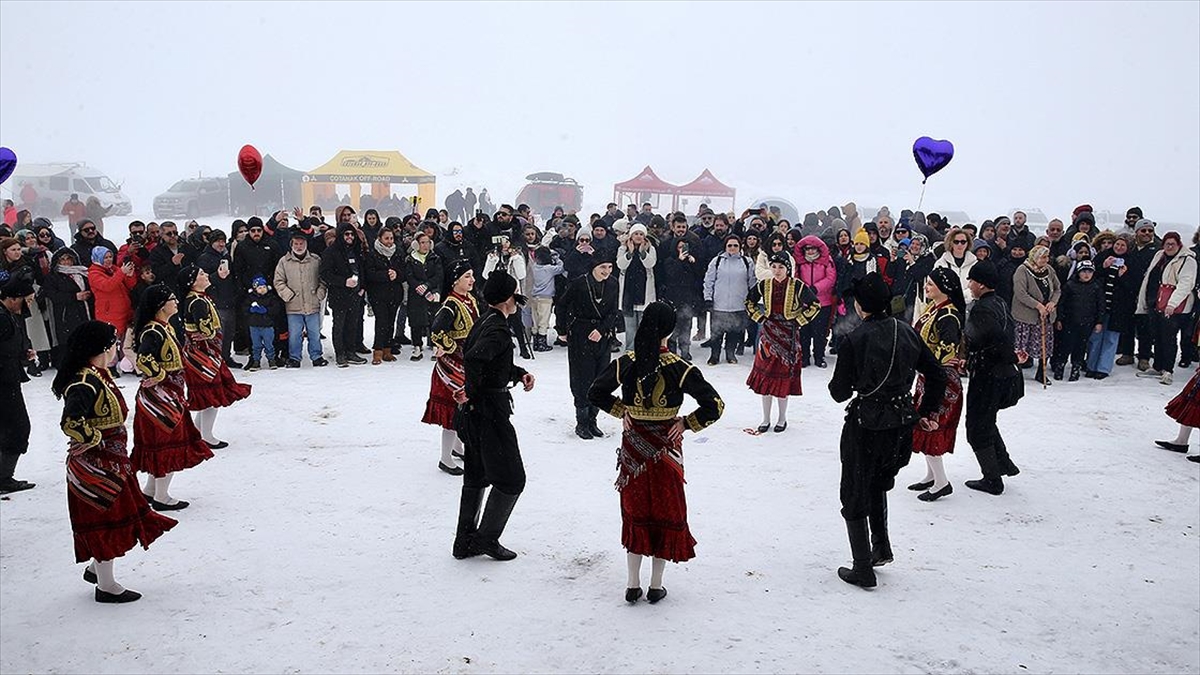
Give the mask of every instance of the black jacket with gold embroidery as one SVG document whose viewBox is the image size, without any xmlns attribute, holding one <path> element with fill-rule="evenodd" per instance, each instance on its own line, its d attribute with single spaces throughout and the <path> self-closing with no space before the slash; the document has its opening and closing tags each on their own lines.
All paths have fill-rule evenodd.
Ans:
<svg viewBox="0 0 1200 675">
<path fill-rule="evenodd" d="M 630 397 L 623 394 L 621 399 L 613 395 L 627 377 L 635 377 L 634 352 L 628 352 L 608 365 L 592 384 L 589 393 L 589 402 L 615 417 L 622 418 L 627 412 L 634 420 L 655 421 L 666 421 L 678 416 L 685 394 L 697 400 L 698 408 L 683 418 L 687 427 L 695 433 L 715 422 L 723 415 L 724 404 L 716 390 L 707 382 L 698 368 L 673 353 L 665 352 L 660 354 L 660 370 L 651 391 L 643 391 L 639 388 Z"/>
<path fill-rule="evenodd" d="M 784 288 L 783 316 L 786 320 L 793 321 L 802 326 L 812 320 L 820 311 L 820 303 L 817 296 L 809 286 L 796 279 L 788 279 L 780 284 L 769 278 L 759 282 L 750 290 L 745 302 L 746 309 L 751 320 L 761 322 L 770 316 L 772 305 L 772 296 L 782 284 Z"/>
<path fill-rule="evenodd" d="M 196 339 L 212 339 L 221 331 L 221 325 L 219 317 L 211 300 L 202 293 L 191 291 L 186 297 L 182 320 L 184 331 Z"/>
<path fill-rule="evenodd" d="M 61 430 L 73 442 L 81 444 L 85 448 L 99 445 L 106 431 L 124 426 L 127 411 L 125 403 L 118 390 L 112 382 L 89 365 L 79 372 L 76 379 L 63 391 L 64 407 L 60 423 Z"/>
<path fill-rule="evenodd" d="M 463 296 L 452 292 L 434 315 L 430 326 L 430 340 L 448 354 L 456 352 L 460 344 L 464 343 L 479 315 L 478 304 L 473 296 Z"/>
<path fill-rule="evenodd" d="M 171 373 L 183 369 L 181 351 L 172 329 L 156 321 L 152 321 L 144 327 L 138 337 L 136 369 L 144 376 L 143 385 L 152 385 L 162 380 Z"/>
<path fill-rule="evenodd" d="M 962 327 L 961 312 L 951 304 L 935 306 L 930 305 L 922 315 L 918 318 L 914 327 L 923 341 L 930 349 L 941 364 L 945 365 L 948 361 L 958 358 L 962 339 Z"/>
</svg>

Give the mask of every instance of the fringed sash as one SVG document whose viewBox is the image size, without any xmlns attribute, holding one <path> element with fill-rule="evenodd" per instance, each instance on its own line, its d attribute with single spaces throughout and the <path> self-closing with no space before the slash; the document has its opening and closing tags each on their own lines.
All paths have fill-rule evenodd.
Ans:
<svg viewBox="0 0 1200 675">
<path fill-rule="evenodd" d="M 684 476 L 682 449 L 681 445 L 674 445 L 667 435 L 675 420 L 651 422 L 634 420 L 630 429 L 623 432 L 621 445 L 618 451 L 618 478 L 614 486 L 619 492 L 644 472 L 648 463 L 663 460 L 673 469 L 678 472 L 682 481 Z"/>
<path fill-rule="evenodd" d="M 185 367 L 202 380 L 206 382 L 216 381 L 220 373 L 223 362 L 219 333 L 217 339 L 203 339 L 189 334 L 183 357 Z"/>
<path fill-rule="evenodd" d="M 177 426 L 187 412 L 182 371 L 177 371 L 167 375 L 163 381 L 152 385 L 147 385 L 144 379 L 138 394 L 137 403 L 140 413 L 148 414 L 157 425 L 169 432 Z"/>
<path fill-rule="evenodd" d="M 800 349 L 799 328 L 795 322 L 786 320 L 782 315 L 771 315 L 771 320 L 763 321 L 760 333 L 760 350 L 767 356 L 777 359 L 790 368 L 796 364 Z"/>
<path fill-rule="evenodd" d="M 456 392 L 465 388 L 465 370 L 460 348 L 457 352 L 444 354 L 435 362 L 434 372 L 441 382 L 452 392 Z"/>
<path fill-rule="evenodd" d="M 104 438 L 98 446 L 87 446 L 73 440 L 68 446 L 68 456 L 66 462 L 68 489 L 84 502 L 101 511 L 106 511 L 112 506 L 124 488 L 125 478 L 119 468 L 120 462 L 129 460 L 123 455 L 127 438 L 127 433 L 122 426 L 117 433 L 112 433 Z M 110 459 L 115 466 L 105 466 L 106 459 Z M 113 455 L 108 458 L 103 455 Z"/>
</svg>

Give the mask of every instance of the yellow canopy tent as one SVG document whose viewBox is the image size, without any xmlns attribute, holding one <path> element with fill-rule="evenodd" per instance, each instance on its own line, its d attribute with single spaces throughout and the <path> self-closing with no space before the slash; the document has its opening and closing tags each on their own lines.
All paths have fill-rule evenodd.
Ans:
<svg viewBox="0 0 1200 675">
<path fill-rule="evenodd" d="M 337 184 L 349 185 L 352 206 L 358 211 L 361 194 L 361 184 L 371 184 L 371 194 L 377 201 L 390 196 L 392 184 L 416 184 L 418 205 L 427 208 L 436 208 L 435 175 L 417 167 L 398 151 L 369 151 L 343 150 L 323 165 L 305 174 L 302 178 L 302 196 L 305 205 L 313 204 L 318 193 L 329 194 Z"/>
</svg>

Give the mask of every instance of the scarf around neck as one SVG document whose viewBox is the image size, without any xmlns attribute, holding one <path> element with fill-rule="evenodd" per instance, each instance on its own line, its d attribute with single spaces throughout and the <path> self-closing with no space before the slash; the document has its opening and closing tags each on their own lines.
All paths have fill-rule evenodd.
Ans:
<svg viewBox="0 0 1200 675">
<path fill-rule="evenodd" d="M 394 243 L 390 246 L 384 246 L 379 238 L 376 238 L 374 242 L 374 247 L 376 251 L 385 257 L 390 259 L 395 255 L 397 248 L 396 244 Z"/>
</svg>

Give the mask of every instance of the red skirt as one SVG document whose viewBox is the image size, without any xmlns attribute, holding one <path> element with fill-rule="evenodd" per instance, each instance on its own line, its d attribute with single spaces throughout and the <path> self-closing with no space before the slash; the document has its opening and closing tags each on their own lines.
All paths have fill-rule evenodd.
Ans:
<svg viewBox="0 0 1200 675">
<path fill-rule="evenodd" d="M 122 428 L 105 433 L 106 437 L 101 447 L 87 450 L 83 454 L 84 460 L 120 477 L 123 484 L 120 492 L 108 508 L 102 509 L 83 499 L 69 488 L 67 496 L 68 508 L 73 533 L 76 562 L 85 562 L 92 559 L 103 561 L 120 557 L 139 544 L 145 549 L 161 535 L 175 526 L 177 521 L 152 510 L 141 492 L 129 461 L 124 455 L 126 431 Z"/>
<path fill-rule="evenodd" d="M 188 406 L 190 410 L 197 411 L 212 407 L 226 407 L 249 396 L 251 392 L 251 385 L 237 383 L 221 354 L 221 336 L 219 332 L 213 339 L 196 338 L 189 334 L 183 350 L 184 370 L 187 386 Z"/>
<path fill-rule="evenodd" d="M 1198 369 L 1180 393 L 1165 405 L 1166 414 L 1181 425 L 1192 427 L 1200 427 L 1200 369 Z"/>
<path fill-rule="evenodd" d="M 436 361 L 431 376 L 430 393 L 422 419 L 423 423 L 437 425 L 448 430 L 453 430 L 453 420 L 457 405 L 454 399 L 454 394 L 465 386 L 465 373 L 461 353 L 457 351 L 451 354 L 444 354 Z"/>
<path fill-rule="evenodd" d="M 159 478 L 171 473 L 191 468 L 214 456 L 207 444 L 202 439 L 187 410 L 183 374 L 177 371 L 156 385 L 140 387 L 136 399 L 136 412 L 133 425 L 134 441 L 130 459 L 134 470 L 146 472 Z"/>
<path fill-rule="evenodd" d="M 632 478 L 621 488 L 620 495 L 622 522 L 622 545 L 628 552 L 660 558 L 676 562 L 684 562 L 695 557 L 695 541 L 688 526 L 684 481 L 680 468 L 665 458 L 646 462 L 641 473 Z M 625 433 L 622 444 L 627 445 L 629 433 L 636 433 L 636 426 L 647 423 L 635 422 L 635 429 Z"/>
<path fill-rule="evenodd" d="M 947 379 L 946 390 L 934 419 L 938 424 L 938 430 L 931 432 L 924 431 L 918 425 L 913 427 L 913 452 L 933 456 L 938 456 L 948 453 L 953 453 L 957 430 L 963 406 L 963 389 L 960 375 L 956 369 L 949 367 L 943 367 Z M 924 375 L 918 375 L 916 386 L 915 404 L 919 409 L 924 393 Z"/>
<path fill-rule="evenodd" d="M 772 317 L 763 322 L 758 347 L 755 353 L 754 364 L 746 382 L 749 388 L 757 394 L 783 398 L 802 395 L 801 378 L 802 363 L 799 331 L 795 323 Z"/>
</svg>

